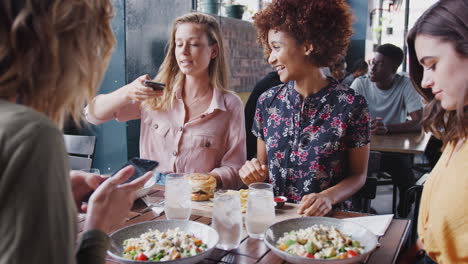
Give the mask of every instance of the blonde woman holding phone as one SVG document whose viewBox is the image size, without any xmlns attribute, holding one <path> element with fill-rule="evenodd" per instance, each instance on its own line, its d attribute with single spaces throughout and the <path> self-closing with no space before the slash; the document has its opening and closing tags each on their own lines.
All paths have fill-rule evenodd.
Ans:
<svg viewBox="0 0 468 264">
<path fill-rule="evenodd" d="M 163 90 L 147 87 L 144 82 L 150 79 L 148 75 L 141 76 L 129 84 L 111 93 L 97 96 L 86 109 L 87 120 L 94 124 L 100 124 L 114 119 L 121 122 L 137 119 L 141 119 L 140 145 L 140 157 L 148 159 L 157 160 L 160 164 L 157 170 L 160 174 L 201 172 L 210 174 L 216 178 L 218 187 L 236 189 L 242 184 L 237 173 L 246 158 L 243 106 L 239 97 L 227 90 L 228 84 L 228 70 L 224 52 L 224 46 L 219 24 L 212 16 L 199 13 L 191 13 L 177 18 L 173 24 L 166 56 L 154 80 L 165 85 Z"/>
</svg>

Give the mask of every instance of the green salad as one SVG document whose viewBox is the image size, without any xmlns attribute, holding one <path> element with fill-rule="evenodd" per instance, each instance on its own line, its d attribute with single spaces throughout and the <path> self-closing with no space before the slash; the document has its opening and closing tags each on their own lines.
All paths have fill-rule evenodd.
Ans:
<svg viewBox="0 0 468 264">
<path fill-rule="evenodd" d="M 350 258 L 362 254 L 364 248 L 359 241 L 353 239 L 349 236 L 342 233 L 335 227 L 328 227 L 321 225 L 314 225 L 311 227 L 289 232 L 284 234 L 277 242 L 277 248 L 288 253 L 314 259 L 341 259 Z"/>
<path fill-rule="evenodd" d="M 165 261 L 178 259 L 193 256 L 205 251 L 207 249 L 207 245 L 202 240 L 197 238 L 193 235 L 180 230 L 176 228 L 174 229 L 170 229 L 165 232 L 150 229 L 149 231 L 142 234 L 137 238 L 132 238 L 125 240 L 123 244 L 124 248 L 124 252 L 123 257 L 131 260 L 148 261 Z"/>
</svg>

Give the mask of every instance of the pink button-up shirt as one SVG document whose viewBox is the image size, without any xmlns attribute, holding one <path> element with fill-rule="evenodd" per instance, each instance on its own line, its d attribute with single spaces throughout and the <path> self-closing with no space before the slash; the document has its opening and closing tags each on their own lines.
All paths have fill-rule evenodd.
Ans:
<svg viewBox="0 0 468 264">
<path fill-rule="evenodd" d="M 210 105 L 206 111 L 184 124 L 185 114 L 184 104 L 179 88 L 172 108 L 166 111 L 157 111 L 141 108 L 139 104 L 128 104 L 115 113 L 115 119 L 120 122 L 136 119 L 141 119 L 140 143 L 140 157 L 155 160 L 160 163 L 157 171 L 164 174 L 176 172 L 193 173 L 191 172 L 214 173 L 219 175 L 222 181 L 224 189 L 238 189 L 242 184 L 238 172 L 240 168 L 246 161 L 246 149 L 243 104 L 239 97 L 232 93 L 223 93 L 215 89 Z M 111 120 L 100 120 L 90 114 L 87 107 L 85 111 L 87 120 L 94 124 L 100 124 Z"/>
</svg>

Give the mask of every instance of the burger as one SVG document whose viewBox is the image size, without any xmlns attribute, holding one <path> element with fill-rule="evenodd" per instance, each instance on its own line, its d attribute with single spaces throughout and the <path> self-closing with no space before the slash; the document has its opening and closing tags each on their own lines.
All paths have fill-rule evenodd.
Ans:
<svg viewBox="0 0 468 264">
<path fill-rule="evenodd" d="M 204 201 L 209 200 L 209 199 L 214 197 L 214 193 L 216 186 L 216 180 L 212 175 L 195 173 L 190 175 L 189 180 L 192 190 L 191 199 L 195 201 Z"/>
</svg>

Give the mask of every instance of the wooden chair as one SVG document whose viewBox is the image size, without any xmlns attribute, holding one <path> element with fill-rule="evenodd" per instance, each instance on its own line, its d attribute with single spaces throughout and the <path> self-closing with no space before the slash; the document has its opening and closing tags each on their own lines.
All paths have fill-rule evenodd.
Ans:
<svg viewBox="0 0 468 264">
<path fill-rule="evenodd" d="M 96 139 L 95 136 L 70 135 L 69 135 L 64 135 L 64 139 L 66 148 L 69 155 L 69 161 L 70 169 L 75 170 L 90 169 L 92 164 L 92 155 L 94 151 L 95 143 Z"/>
</svg>

